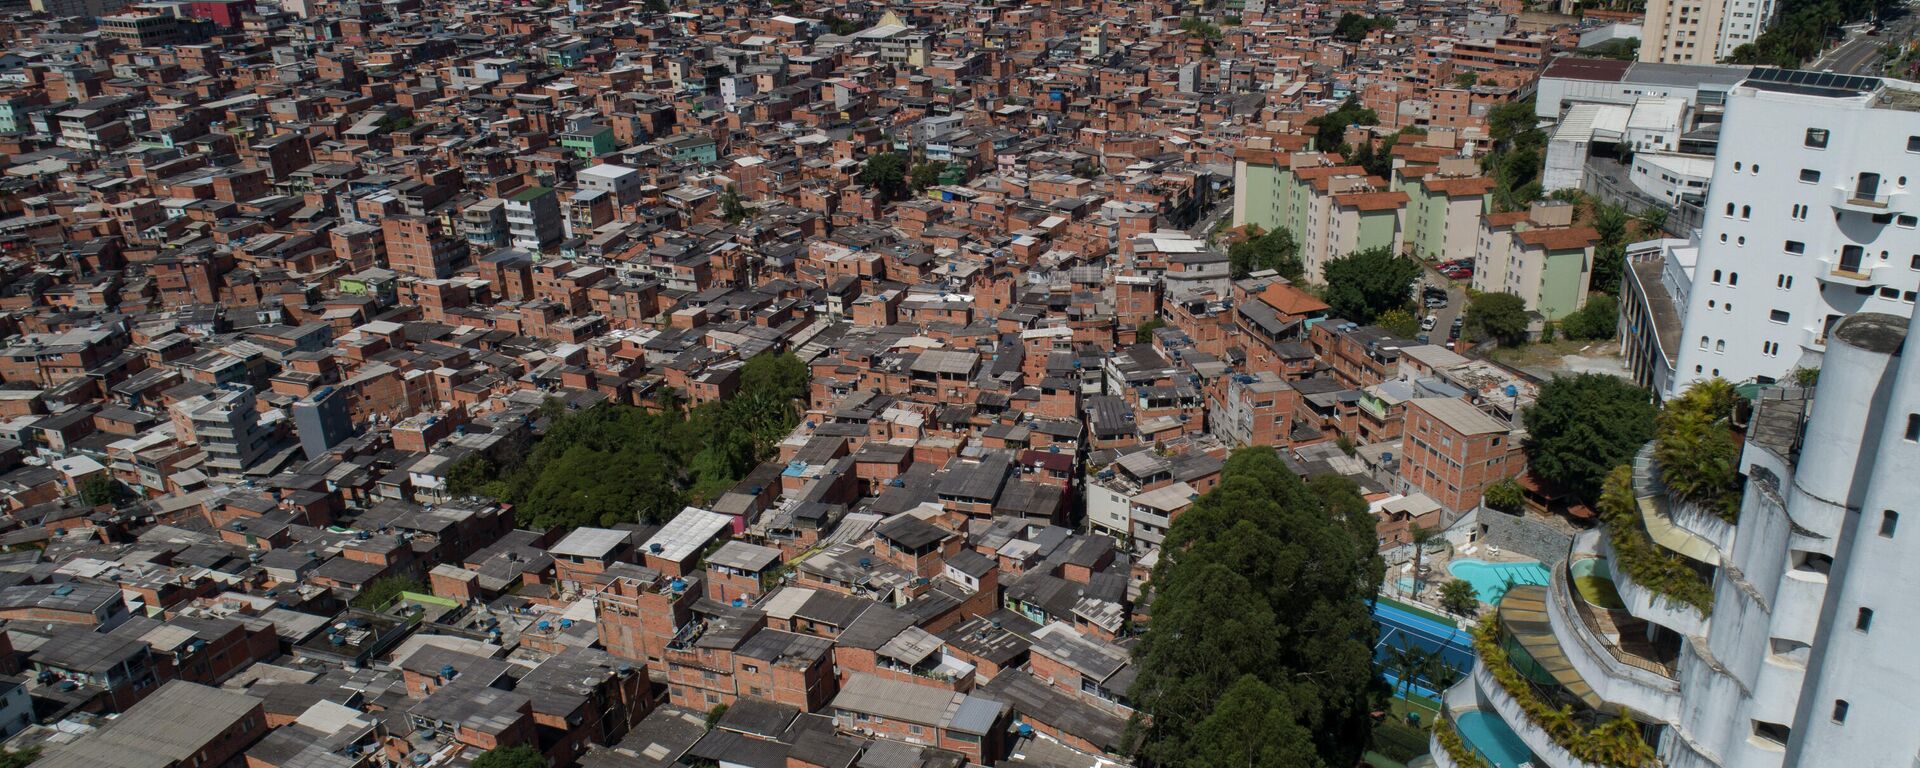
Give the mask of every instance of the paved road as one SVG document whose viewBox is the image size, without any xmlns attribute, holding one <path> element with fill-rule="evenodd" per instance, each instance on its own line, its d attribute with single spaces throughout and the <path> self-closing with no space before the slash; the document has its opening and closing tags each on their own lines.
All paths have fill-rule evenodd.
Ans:
<svg viewBox="0 0 1920 768">
<path fill-rule="evenodd" d="M 1889 25 L 1879 36 L 1867 36 L 1863 28 L 1851 29 L 1843 42 L 1815 59 L 1805 68 L 1815 71 L 1831 71 L 1835 73 L 1875 76 L 1880 75 L 1883 62 L 1881 48 L 1887 44 L 1901 42 L 1912 36 L 1920 25 L 1920 15 L 1910 14 Z"/>
<path fill-rule="evenodd" d="M 1233 210 L 1233 198 L 1229 194 L 1226 199 L 1218 204 L 1210 211 L 1199 219 L 1194 226 L 1187 230 L 1189 236 L 1201 239 L 1206 239 L 1215 225 L 1222 219 L 1230 216 Z"/>
<path fill-rule="evenodd" d="M 1453 319 L 1464 312 L 1466 298 L 1465 283 L 1452 281 L 1434 270 L 1432 265 L 1422 262 L 1423 266 L 1422 283 L 1445 286 L 1448 291 L 1448 304 L 1444 307 L 1432 309 L 1424 309 L 1423 289 L 1416 289 L 1415 301 L 1421 305 L 1421 317 L 1428 313 L 1436 315 L 1436 323 L 1434 329 L 1428 333 L 1430 343 L 1444 346 L 1448 340 L 1449 329 Z"/>
</svg>

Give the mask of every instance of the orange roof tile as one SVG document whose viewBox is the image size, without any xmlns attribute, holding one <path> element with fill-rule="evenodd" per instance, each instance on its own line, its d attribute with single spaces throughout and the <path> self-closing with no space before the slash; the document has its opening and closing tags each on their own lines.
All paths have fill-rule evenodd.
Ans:
<svg viewBox="0 0 1920 768">
<path fill-rule="evenodd" d="M 1433 178 L 1424 181 L 1425 188 L 1451 196 L 1483 195 L 1490 191 L 1495 185 L 1495 181 L 1489 177 L 1481 176 L 1467 177 Z"/>
<path fill-rule="evenodd" d="M 1342 206 L 1356 207 L 1363 211 L 1390 210 L 1404 206 L 1409 199 L 1406 193 L 1399 191 L 1379 191 L 1377 192 L 1362 192 L 1338 194 L 1334 196 L 1335 203 Z"/>
<path fill-rule="evenodd" d="M 1552 251 L 1565 250 L 1588 247 L 1599 239 L 1599 235 L 1594 228 L 1584 227 L 1562 227 L 1531 229 L 1518 232 L 1515 236 L 1524 244 Z"/>
<path fill-rule="evenodd" d="M 1330 310 L 1329 306 L 1314 296 L 1292 285 L 1283 283 L 1275 283 L 1268 286 L 1259 294 L 1258 298 L 1282 314 L 1297 316 L 1307 315 L 1316 312 Z"/>
<path fill-rule="evenodd" d="M 1484 223 L 1491 228 L 1501 228 L 1510 227 L 1528 218 L 1528 211 L 1513 211 L 1511 212 L 1501 212 L 1489 213 L 1483 216 Z"/>
</svg>

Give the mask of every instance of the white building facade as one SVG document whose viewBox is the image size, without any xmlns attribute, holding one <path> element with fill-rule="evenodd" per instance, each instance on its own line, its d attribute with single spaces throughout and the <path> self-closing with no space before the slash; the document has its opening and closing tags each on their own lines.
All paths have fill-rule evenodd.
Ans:
<svg viewBox="0 0 1920 768">
<path fill-rule="evenodd" d="M 1783 768 L 1787 766 L 1907 766 L 1920 754 L 1920 729 L 1911 728 L 1920 673 L 1908 650 L 1920 630 L 1920 605 L 1910 594 L 1920 570 L 1913 520 L 1913 479 L 1920 470 L 1920 356 L 1901 354 L 1913 317 L 1864 312 L 1844 319 L 1833 327 L 1818 388 L 1776 387 L 1762 391 L 1750 414 L 1735 415 L 1747 434 L 1739 466 L 1746 486 L 1734 524 L 1669 495 L 1660 485 L 1650 446 L 1635 461 L 1633 489 L 1644 530 L 1634 532 L 1711 580 L 1709 611 L 1632 580 L 1620 564 L 1611 527 L 1582 532 L 1546 586 L 1511 587 L 1498 608 L 1501 640 L 1514 664 L 1554 707 L 1566 703 L 1585 728 L 1623 714 L 1634 719 L 1664 768 Z M 1454 723 L 1495 717 L 1527 746 L 1530 764 L 1547 768 L 1586 768 L 1595 764 L 1579 759 L 1530 717 L 1481 657 L 1469 678 L 1445 692 L 1446 716 Z M 1607 573 L 1623 607 L 1607 611 L 1588 601 L 1575 577 Z M 1436 736 L 1432 757 L 1441 768 L 1457 765 Z M 1469 749 L 1486 728 L 1463 729 Z"/>
<path fill-rule="evenodd" d="M 1670 385 L 1662 395 L 1671 395 L 1695 381 L 1716 376 L 1733 381 L 1777 381 L 1799 368 L 1819 368 L 1829 330 L 1841 317 L 1861 311 L 1908 315 L 1920 284 L 1920 110 L 1920 85 L 1895 81 L 1780 70 L 1758 70 L 1731 93 L 1697 241 L 1698 256 L 1690 295 L 1681 309 L 1684 319 Z"/>
</svg>

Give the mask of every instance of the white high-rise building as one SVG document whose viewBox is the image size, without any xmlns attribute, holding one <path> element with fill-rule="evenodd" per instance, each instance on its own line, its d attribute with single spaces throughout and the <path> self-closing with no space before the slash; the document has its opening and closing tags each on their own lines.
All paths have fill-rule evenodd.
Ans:
<svg viewBox="0 0 1920 768">
<path fill-rule="evenodd" d="M 1734 523 L 1671 496 L 1660 485 L 1650 446 L 1634 463 L 1635 530 L 1603 528 L 1582 532 L 1545 586 L 1511 586 L 1497 608 L 1497 638 L 1506 658 L 1478 658 L 1471 676 L 1445 692 L 1446 717 L 1465 747 L 1504 765 L 1588 768 L 1605 752 L 1533 720 L 1544 709 L 1522 705 L 1523 698 L 1567 709 L 1580 732 L 1626 716 L 1664 768 L 1783 768 L 1787 766 L 1911 766 L 1920 754 L 1920 730 L 1911 724 L 1920 702 L 1920 666 L 1909 651 L 1920 632 L 1920 604 L 1912 593 L 1920 575 L 1920 524 L 1912 493 L 1920 468 L 1920 355 L 1902 355 L 1903 342 L 1916 331 L 1914 317 L 1866 313 L 1848 316 L 1830 328 L 1822 374 L 1814 390 L 1785 385 L 1763 390 L 1751 410 L 1733 415 L 1746 434 L 1739 466 L 1745 488 Z M 1651 553 L 1681 567 L 1662 583 L 1637 583 L 1626 559 Z M 1432 759 L 1442 768 L 1457 765 L 1436 734 Z M 1701 579 L 1693 592 L 1675 587 L 1687 579 Z M 1492 664 L 1510 664 L 1518 675 L 1493 669 Z"/>
<path fill-rule="evenodd" d="M 1775 0 L 1648 0 L 1642 26 L 1642 37 L 1638 58 L 1642 62 L 1680 64 L 1710 64 L 1725 60 L 1741 45 L 1753 42 L 1771 21 L 1777 7 Z"/>
<path fill-rule="evenodd" d="M 1628 268 L 1623 340 L 1641 381 L 1670 396 L 1694 381 L 1717 376 L 1736 382 L 1781 380 L 1798 368 L 1818 368 L 1829 330 L 1839 318 L 1858 312 L 1909 313 L 1920 285 L 1920 85 L 1900 81 L 1786 70 L 1759 69 L 1730 91 L 1701 228 L 1693 238 L 1642 244 L 1630 250 L 1636 259 L 1691 263 L 1691 270 Z"/>
</svg>

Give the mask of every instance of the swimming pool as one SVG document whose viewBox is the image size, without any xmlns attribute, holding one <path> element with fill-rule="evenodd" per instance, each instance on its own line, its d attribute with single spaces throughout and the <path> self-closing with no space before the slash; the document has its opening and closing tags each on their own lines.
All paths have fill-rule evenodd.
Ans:
<svg viewBox="0 0 1920 768">
<path fill-rule="evenodd" d="M 1542 585 L 1548 583 L 1550 573 L 1544 565 L 1536 561 L 1494 563 L 1477 559 L 1456 559 L 1449 564 L 1448 569 L 1452 576 L 1465 580 L 1472 584 L 1481 601 L 1490 604 L 1497 604 L 1509 586 L 1533 584 Z"/>
<path fill-rule="evenodd" d="M 1496 768 L 1518 768 L 1529 763 L 1533 754 L 1514 732 L 1496 715 L 1478 710 L 1471 710 L 1455 717 L 1456 729 L 1468 746 L 1483 755 Z"/>
</svg>

